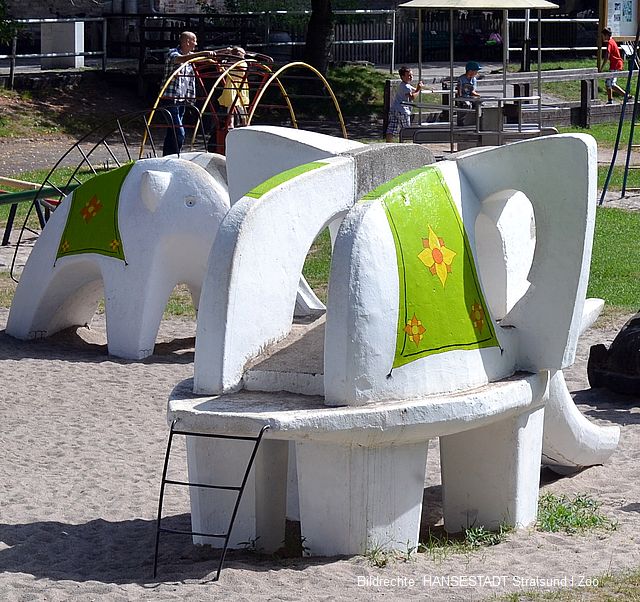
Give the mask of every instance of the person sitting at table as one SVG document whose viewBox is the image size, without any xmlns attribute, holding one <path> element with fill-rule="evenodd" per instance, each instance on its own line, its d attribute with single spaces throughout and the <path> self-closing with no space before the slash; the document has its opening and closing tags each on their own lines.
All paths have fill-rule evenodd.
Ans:
<svg viewBox="0 0 640 602">
<path fill-rule="evenodd" d="M 455 98 L 466 98 L 479 97 L 480 95 L 477 91 L 477 75 L 481 68 L 480 64 L 475 61 L 468 61 L 465 67 L 465 73 L 459 77 L 456 86 Z M 475 125 L 475 114 L 467 111 L 458 113 L 457 121 L 458 125 Z M 470 101 L 458 101 L 456 104 L 461 107 L 470 109 L 474 106 Z"/>
</svg>

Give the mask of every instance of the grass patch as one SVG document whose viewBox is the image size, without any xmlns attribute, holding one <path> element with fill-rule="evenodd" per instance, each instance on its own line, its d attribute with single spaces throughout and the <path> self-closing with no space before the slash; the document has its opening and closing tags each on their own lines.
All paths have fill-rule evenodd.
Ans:
<svg viewBox="0 0 640 602">
<path fill-rule="evenodd" d="M 535 527 L 540 531 L 549 532 L 562 532 L 573 534 L 596 530 L 612 531 L 617 529 L 617 523 L 601 513 L 600 508 L 601 504 L 589 496 L 584 494 L 577 495 L 571 499 L 564 495 L 556 495 L 552 493 L 545 493 L 539 498 L 538 511 L 538 519 Z"/>
<path fill-rule="evenodd" d="M 597 208 L 597 214 L 589 285 L 587 296 L 605 299 L 607 304 L 626 308 L 630 310 L 636 310 L 640 293 L 640 247 L 637 243 L 637 234 L 640 230 L 640 212 L 629 212 L 617 208 Z"/>
<path fill-rule="evenodd" d="M 508 534 L 514 530 L 511 526 L 501 525 L 498 531 L 490 531 L 483 526 L 467 528 L 459 534 L 450 535 L 442 528 L 428 529 L 425 540 L 420 543 L 418 551 L 427 554 L 433 561 L 441 561 L 453 554 L 469 554 L 481 548 L 497 545 L 505 540 Z"/>
<path fill-rule="evenodd" d="M 327 301 L 328 283 L 330 271 L 331 257 L 331 242 L 328 228 L 325 229 L 314 242 L 306 258 L 303 270 L 303 275 L 318 297 L 324 304 Z"/>
<path fill-rule="evenodd" d="M 608 186 L 608 191 L 618 191 L 622 190 L 624 175 L 624 168 L 621 166 L 614 166 Z M 630 189 L 640 189 L 640 170 L 629 170 L 627 175 L 626 188 L 627 194 Z M 609 168 L 606 166 L 598 166 L 598 187 L 600 191 L 603 189 Z"/>
<path fill-rule="evenodd" d="M 55 113 L 35 104 L 31 93 L 0 89 L 0 99 L 3 109 L 0 121 L 0 137 L 11 138 L 31 137 L 53 135 L 62 130 Z"/>
<path fill-rule="evenodd" d="M 195 309 L 193 306 L 190 291 L 186 285 L 178 285 L 172 293 L 165 308 L 163 316 L 166 319 L 170 317 L 182 317 L 195 319 L 196 315 Z"/>
<path fill-rule="evenodd" d="M 5 308 L 9 308 L 11 304 L 15 291 L 17 285 L 10 277 L 9 272 L 0 272 L 0 307 Z"/>
<path fill-rule="evenodd" d="M 361 116 L 382 115 L 383 109 L 384 83 L 390 76 L 372 67 L 354 65 L 348 65 L 329 69 L 327 79 L 337 98 L 344 116 Z"/>
<path fill-rule="evenodd" d="M 577 81 L 557 82 L 549 82 L 543 84 L 543 92 L 567 101 L 576 101 L 580 100 L 581 88 L 581 83 L 578 79 Z M 597 62 L 595 57 L 554 61 L 544 61 L 541 65 L 541 71 L 553 70 L 572 69 L 593 68 L 597 68 Z M 598 99 L 605 101 L 607 98 L 604 80 L 598 80 Z M 630 90 L 630 95 L 634 93 L 637 80 L 637 76 L 633 76 Z M 618 85 L 624 89 L 626 86 L 627 79 L 618 78 Z M 510 71 L 517 71 L 520 65 L 512 64 L 508 67 Z M 537 63 L 532 63 L 531 67 L 531 71 L 537 71 Z"/>
<path fill-rule="evenodd" d="M 564 126 L 558 127 L 559 133 L 584 133 L 593 136 L 596 140 L 599 146 L 607 148 L 614 148 L 619 122 L 616 120 L 611 122 L 594 124 L 589 128 L 583 128 L 576 126 Z M 625 155 L 630 133 L 630 121 L 624 121 L 622 129 L 619 148 L 619 156 Z M 640 132 L 634 130 L 634 137 L 637 137 Z M 631 104 L 627 107 L 631 111 Z"/>
</svg>

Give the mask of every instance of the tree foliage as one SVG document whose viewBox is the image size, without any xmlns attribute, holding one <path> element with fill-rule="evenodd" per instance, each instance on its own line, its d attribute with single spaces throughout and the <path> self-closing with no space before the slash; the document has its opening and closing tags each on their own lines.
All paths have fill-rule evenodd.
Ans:
<svg viewBox="0 0 640 602">
<path fill-rule="evenodd" d="M 18 30 L 18 25 L 12 22 L 8 17 L 8 8 L 7 10 L 6 0 L 0 0 L 0 44 L 5 44 L 10 43 L 12 39 Z"/>
</svg>

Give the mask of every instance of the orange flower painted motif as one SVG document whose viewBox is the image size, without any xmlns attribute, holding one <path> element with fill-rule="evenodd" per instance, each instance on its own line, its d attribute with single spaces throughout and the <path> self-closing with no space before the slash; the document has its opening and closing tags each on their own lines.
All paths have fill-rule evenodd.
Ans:
<svg viewBox="0 0 640 602">
<path fill-rule="evenodd" d="M 117 252 L 120 247 L 120 241 L 116 240 L 118 239 L 113 239 L 110 243 L 110 248 L 113 252 Z"/>
<path fill-rule="evenodd" d="M 85 222 L 89 223 L 94 216 L 101 210 L 103 206 L 98 197 L 94 195 L 85 205 L 81 210 L 81 214 Z"/>
<path fill-rule="evenodd" d="M 447 275 L 451 272 L 451 265 L 456 253 L 445 246 L 443 239 L 438 237 L 429 225 L 429 235 L 428 239 L 421 239 L 424 249 L 419 253 L 418 257 L 429 269 L 433 275 L 437 275 L 444 287 L 447 279 Z"/>
<path fill-rule="evenodd" d="M 470 312 L 470 318 L 473 324 L 474 328 L 481 332 L 483 328 L 485 320 L 485 313 L 483 308 L 481 304 L 476 301 L 472 304 Z"/>
<path fill-rule="evenodd" d="M 423 336 L 426 331 L 420 320 L 418 320 L 415 314 L 414 314 L 410 321 L 405 325 L 404 331 L 415 344 L 418 345 L 423 337 Z"/>
</svg>

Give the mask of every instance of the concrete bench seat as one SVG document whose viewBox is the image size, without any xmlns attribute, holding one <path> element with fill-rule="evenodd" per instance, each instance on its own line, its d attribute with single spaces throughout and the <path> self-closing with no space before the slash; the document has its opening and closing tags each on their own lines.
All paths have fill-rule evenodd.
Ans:
<svg viewBox="0 0 640 602">
<path fill-rule="evenodd" d="M 323 396 L 310 396 L 285 392 L 269 392 L 243 391 L 215 396 L 201 396 L 193 393 L 193 379 L 187 379 L 175 387 L 170 396 L 167 417 L 169 421 L 178 420 L 180 429 L 246 436 L 254 436 L 265 424 L 270 427 L 263 439 L 331 442 L 344 443 L 346 432 L 351 445 L 373 445 L 426 442 L 430 439 L 480 427 L 542 406 L 548 378 L 546 374 L 515 373 L 512 377 L 468 391 L 442 396 L 429 396 L 417 399 L 378 402 L 361 406 L 326 407 Z"/>
</svg>

